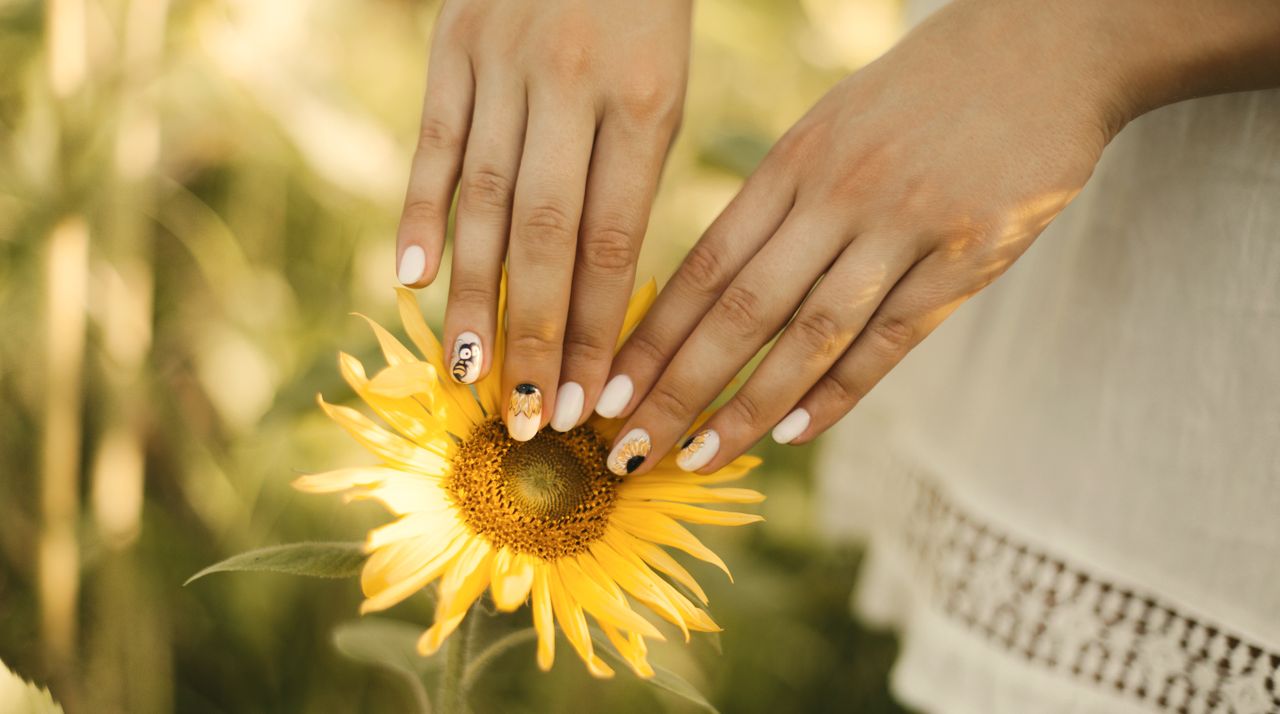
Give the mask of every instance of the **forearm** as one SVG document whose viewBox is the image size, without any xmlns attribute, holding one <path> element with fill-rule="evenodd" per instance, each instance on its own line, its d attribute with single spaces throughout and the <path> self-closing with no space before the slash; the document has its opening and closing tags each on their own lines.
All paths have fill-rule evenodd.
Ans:
<svg viewBox="0 0 1280 714">
<path fill-rule="evenodd" d="M 1280 86 L 1280 3 L 1275 0 L 1139 0 L 1133 1 L 1087 0 L 1098 14 L 1095 21 L 1111 27 L 1107 34 L 1117 58 L 1119 75 L 1124 81 L 1125 102 L 1131 118 L 1155 108 L 1194 97 Z"/>
</svg>

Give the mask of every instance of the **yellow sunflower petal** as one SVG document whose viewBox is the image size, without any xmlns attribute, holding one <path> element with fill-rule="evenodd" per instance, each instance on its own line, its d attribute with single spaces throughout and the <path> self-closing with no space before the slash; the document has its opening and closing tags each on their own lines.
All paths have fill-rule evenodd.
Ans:
<svg viewBox="0 0 1280 714">
<path fill-rule="evenodd" d="M 352 488 L 377 484 L 392 476 L 405 473 L 398 470 L 383 466 L 360 466 L 337 469 L 325 472 L 300 476 L 292 482 L 292 486 L 301 491 L 311 493 L 332 493 L 347 490 Z"/>
<path fill-rule="evenodd" d="M 356 393 L 387 423 L 416 444 L 447 457 L 452 453 L 454 442 L 446 435 L 446 425 L 428 410 L 427 405 L 434 401 L 434 395 L 428 395 L 425 401 L 417 401 L 421 398 L 395 397 L 377 393 L 365 375 L 363 365 L 355 358 L 345 353 L 339 353 L 340 370 L 344 378 Z M 385 370 L 413 370 L 415 365 L 430 370 L 430 366 L 420 362 L 414 362 Z"/>
<path fill-rule="evenodd" d="M 654 676 L 655 672 L 647 660 L 647 650 L 643 637 L 633 632 L 625 636 L 617 629 L 605 623 L 600 623 L 600 627 L 607 637 L 624 660 L 629 664 L 636 675 L 646 679 Z"/>
<path fill-rule="evenodd" d="M 418 361 L 416 357 L 393 335 L 376 321 L 361 313 L 354 313 L 354 315 L 365 320 L 375 335 L 388 365 L 393 366 Z"/>
<path fill-rule="evenodd" d="M 439 476 L 448 469 L 448 461 L 440 455 L 419 446 L 378 426 L 363 414 L 351 408 L 327 403 L 318 395 L 318 403 L 328 416 L 346 429 L 363 446 L 389 463 L 428 475 Z"/>
<path fill-rule="evenodd" d="M 436 610 L 436 621 L 419 639 L 417 649 L 424 656 L 434 654 L 465 618 L 470 607 L 490 584 L 490 562 L 493 556 L 492 547 L 483 539 L 473 538 L 468 544 L 468 548 L 457 557 L 445 573 L 440 586 L 440 598 Z"/>
<path fill-rule="evenodd" d="M 500 282 L 498 308 L 494 348 L 490 358 L 490 367 L 486 376 L 478 381 L 475 386 L 481 405 L 489 416 L 499 416 L 506 403 L 501 388 L 506 336 L 505 321 L 507 297 L 507 272 L 504 265 Z"/>
<path fill-rule="evenodd" d="M 397 302 L 401 320 L 407 335 L 439 375 L 448 375 L 443 347 L 423 318 L 413 293 L 406 288 L 397 288 Z M 479 404 L 467 386 L 455 383 L 445 376 L 437 380 L 441 392 L 447 403 L 443 405 L 437 403 L 437 409 L 448 409 L 451 413 L 447 418 L 458 420 L 456 427 L 449 429 L 459 437 L 465 437 L 473 426 L 485 420 Z M 453 429 L 462 427 L 465 419 L 466 428 L 458 432 Z"/>
<path fill-rule="evenodd" d="M 434 367 L 426 362 L 414 362 L 391 366 L 379 371 L 369 382 L 369 391 L 379 395 L 399 399 L 421 397 L 427 400 L 425 405 L 429 410 L 435 401 L 438 383 L 438 375 Z"/>
<path fill-rule="evenodd" d="M 662 548 L 650 542 L 638 539 L 619 529 L 612 529 L 609 534 L 616 548 L 624 548 L 634 553 L 649 566 L 682 584 L 705 604 L 709 601 L 707 595 L 695 578 L 684 567 Z"/>
<path fill-rule="evenodd" d="M 575 559 L 565 558 L 557 562 L 563 585 L 570 596 L 601 623 L 608 623 L 626 630 L 659 640 L 666 640 L 654 626 L 623 603 L 620 603 L 592 579 L 585 575 Z"/>
<path fill-rule="evenodd" d="M 655 581 L 660 579 L 640 563 L 620 551 L 608 542 L 608 534 L 605 538 L 592 544 L 588 549 L 609 577 L 638 600 L 681 629 L 686 641 L 689 639 L 689 631 L 677 608 L 672 604 Z"/>
<path fill-rule="evenodd" d="M 631 500 L 661 500 L 685 503 L 727 503 L 744 504 L 757 503 L 764 500 L 764 495 L 751 489 L 739 488 L 726 488 L 710 489 L 699 485 L 665 480 L 658 480 L 647 476 L 624 480 L 619 487 L 619 496 Z"/>
<path fill-rule="evenodd" d="M 724 526 L 738 526 L 763 521 L 763 515 L 717 510 L 688 504 L 659 501 L 628 501 L 619 503 L 617 513 L 658 512 L 689 523 Z"/>
<path fill-rule="evenodd" d="M 399 473 L 379 483 L 364 489 L 355 489 L 347 493 L 347 501 L 376 500 L 382 503 L 388 510 L 397 515 L 426 511 L 438 511 L 442 506 L 442 497 L 446 498 L 437 478 L 411 474 Z"/>
<path fill-rule="evenodd" d="M 671 472 L 681 475 L 688 483 L 704 485 L 727 482 L 741 478 L 762 462 L 761 458 L 751 455 L 745 455 L 739 457 L 720 469 L 708 475 L 689 474 L 673 468 Z M 648 474 L 654 476 L 658 474 L 658 470 L 656 469 Z"/>
<path fill-rule="evenodd" d="M 534 566 L 529 556 L 521 553 L 515 553 L 503 547 L 495 557 L 491 587 L 494 601 L 497 608 L 502 611 L 514 611 L 522 605 L 530 593 L 534 577 Z"/>
<path fill-rule="evenodd" d="M 548 581 L 548 567 L 543 564 L 535 568 L 531 596 L 533 620 L 538 637 L 537 662 L 540 669 L 546 671 L 550 669 L 554 661 L 555 637 L 553 610 Z"/>
<path fill-rule="evenodd" d="M 561 563 L 557 562 L 550 565 L 547 580 L 552 606 L 556 617 L 568 641 L 586 664 L 590 673 L 599 678 L 613 677 L 614 672 L 599 656 L 595 654 L 587 622 L 581 606 L 568 592 L 562 580 Z"/>
<path fill-rule="evenodd" d="M 719 567 L 732 580 L 732 576 L 724 561 L 684 527 L 663 513 L 626 511 L 620 508 L 613 515 L 613 522 L 626 531 L 640 539 L 677 548 L 694 557 Z"/>
<path fill-rule="evenodd" d="M 657 292 L 656 279 L 650 278 L 630 299 L 620 335 L 615 348 L 615 352 L 620 348 L 630 333 L 648 311 L 656 298 Z"/>
<path fill-rule="evenodd" d="M 366 597 L 360 608 L 361 614 L 387 609 L 409 597 L 443 574 L 468 541 L 464 527 L 458 526 L 421 538 L 392 543 L 374 552 L 362 571 L 361 585 Z"/>
<path fill-rule="evenodd" d="M 366 537 L 365 544 L 366 551 L 371 553 L 392 543 L 413 538 L 441 535 L 457 527 L 460 521 L 445 507 L 436 512 L 426 511 L 415 511 L 387 524 L 370 530 Z"/>
</svg>

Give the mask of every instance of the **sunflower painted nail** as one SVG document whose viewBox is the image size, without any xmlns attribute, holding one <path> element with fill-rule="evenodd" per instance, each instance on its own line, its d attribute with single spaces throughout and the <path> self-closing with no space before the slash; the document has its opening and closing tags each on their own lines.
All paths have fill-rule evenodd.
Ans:
<svg viewBox="0 0 1280 714">
<path fill-rule="evenodd" d="M 512 439 L 522 442 L 528 441 L 534 437 L 540 428 L 543 405 L 542 394 L 536 386 L 528 383 L 523 383 L 516 386 L 511 393 L 508 408 L 508 430 Z"/>
<path fill-rule="evenodd" d="M 709 429 L 704 429 L 689 437 L 682 446 L 677 458 L 677 466 L 686 471 L 695 471 L 707 465 L 718 451 L 720 440 L 717 432 Z"/>
<path fill-rule="evenodd" d="M 652 445 L 649 435 L 644 429 L 634 428 L 612 449 L 607 461 L 608 468 L 617 475 L 624 475 L 632 473 L 641 466 L 650 452 Z"/>
<path fill-rule="evenodd" d="M 482 344 L 477 334 L 468 331 L 458 335 L 454 343 L 450 365 L 450 372 L 454 381 L 464 384 L 470 384 L 475 382 L 479 375 L 483 361 L 483 351 Z"/>
</svg>

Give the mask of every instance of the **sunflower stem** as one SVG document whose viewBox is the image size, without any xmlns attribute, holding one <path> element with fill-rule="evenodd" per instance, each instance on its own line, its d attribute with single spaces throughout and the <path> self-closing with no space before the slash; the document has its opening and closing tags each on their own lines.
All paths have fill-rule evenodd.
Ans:
<svg viewBox="0 0 1280 714">
<path fill-rule="evenodd" d="M 447 641 L 445 656 L 445 667 L 441 676 L 439 692 L 439 709 L 445 714 L 466 714 L 468 710 L 466 699 L 466 690 L 462 683 L 467 662 L 469 641 L 479 618 L 478 613 L 469 611 L 462 626 Z"/>
<path fill-rule="evenodd" d="M 537 636 L 535 628 L 526 628 L 508 634 L 494 642 L 472 659 L 466 670 L 463 679 L 463 689 L 468 692 L 484 672 L 495 660 L 510 650 L 527 643 L 536 641 Z"/>
</svg>

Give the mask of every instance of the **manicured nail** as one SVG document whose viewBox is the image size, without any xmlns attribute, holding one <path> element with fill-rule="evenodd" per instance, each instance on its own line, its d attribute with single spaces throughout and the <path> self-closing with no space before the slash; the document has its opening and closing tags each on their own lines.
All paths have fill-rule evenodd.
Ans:
<svg viewBox="0 0 1280 714">
<path fill-rule="evenodd" d="M 707 465 L 717 453 L 720 445 L 720 438 L 715 430 L 705 429 L 696 433 L 684 442 L 677 457 L 677 466 L 686 471 L 693 472 Z"/>
<path fill-rule="evenodd" d="M 405 285 L 412 285 L 420 281 L 426 268 L 426 255 L 423 247 L 412 245 L 405 249 L 401 257 L 398 269 L 398 280 Z"/>
<path fill-rule="evenodd" d="M 515 387 L 510 397 L 507 416 L 508 430 L 511 438 L 520 442 L 528 441 L 535 436 L 541 425 L 542 407 L 542 395 L 539 389 L 532 384 L 522 383 Z"/>
<path fill-rule="evenodd" d="M 569 431 L 576 427 L 581 415 L 584 404 L 584 390 L 577 382 L 567 382 L 559 386 L 556 395 L 556 403 L 550 426 L 563 433 Z"/>
<path fill-rule="evenodd" d="M 602 417 L 611 418 L 618 416 L 631 400 L 634 389 L 632 381 L 627 375 L 617 375 L 608 382 L 597 403 L 595 411 Z"/>
<path fill-rule="evenodd" d="M 641 428 L 634 428 L 626 434 L 624 438 L 617 443 L 609 455 L 607 462 L 608 467 L 614 474 L 622 476 L 632 473 L 642 465 L 651 449 L 651 442 L 647 431 Z"/>
<path fill-rule="evenodd" d="M 811 417 L 808 411 L 802 408 L 797 408 L 790 413 L 776 425 L 772 432 L 772 437 L 778 444 L 788 444 L 799 436 L 808 428 Z"/>
<path fill-rule="evenodd" d="M 483 360 L 483 353 L 481 341 L 475 333 L 467 331 L 459 334 L 455 340 L 451 360 L 451 375 L 455 381 L 464 384 L 470 384 L 475 382 L 479 375 Z"/>
</svg>

